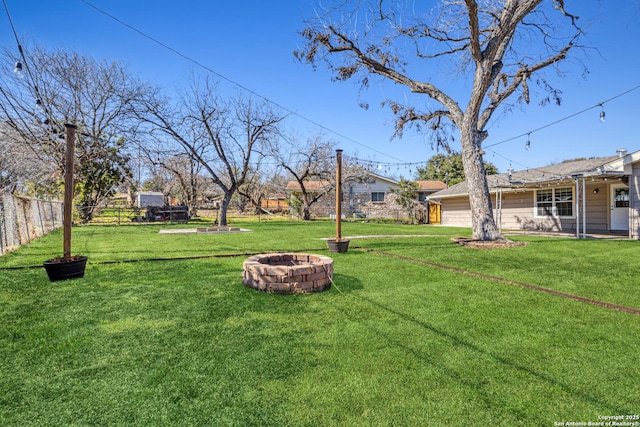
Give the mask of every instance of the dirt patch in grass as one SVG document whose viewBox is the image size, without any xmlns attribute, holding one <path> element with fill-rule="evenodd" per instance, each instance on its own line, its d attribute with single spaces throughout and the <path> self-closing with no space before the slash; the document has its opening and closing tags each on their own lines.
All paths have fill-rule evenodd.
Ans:
<svg viewBox="0 0 640 427">
<path fill-rule="evenodd" d="M 519 247 L 527 245 L 527 242 L 518 242 L 507 239 L 502 239 L 490 241 L 485 241 L 459 237 L 452 238 L 453 242 L 460 245 L 472 248 L 481 249 L 489 249 L 504 248 Z"/>
</svg>

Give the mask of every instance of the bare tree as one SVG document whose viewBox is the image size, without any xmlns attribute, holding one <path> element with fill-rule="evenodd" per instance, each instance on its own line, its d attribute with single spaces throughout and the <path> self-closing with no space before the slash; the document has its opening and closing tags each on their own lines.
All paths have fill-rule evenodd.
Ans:
<svg viewBox="0 0 640 427">
<path fill-rule="evenodd" d="M 156 191 L 161 191 L 166 196 L 172 196 L 188 207 L 190 217 L 197 217 L 197 207 L 199 199 L 203 196 L 206 186 L 205 182 L 206 178 L 202 175 L 203 171 L 203 166 L 181 147 L 171 148 L 164 144 L 149 144 L 141 148 L 141 152 L 145 157 L 145 163 L 149 165 L 152 178 L 148 184 L 155 185 Z M 202 154 L 203 147 L 193 147 Z"/>
<path fill-rule="evenodd" d="M 385 102 L 396 116 L 396 135 L 401 137 L 405 127 L 425 125 L 434 132 L 436 143 L 447 145 L 446 132 L 451 123 L 459 131 L 465 175 L 468 182 L 474 239 L 491 240 L 502 238 L 494 220 L 483 160 L 482 142 L 488 137 L 487 125 L 496 109 L 513 95 L 519 95 L 518 100 L 529 103 L 530 97 L 529 84 L 536 73 L 565 59 L 583 33 L 576 23 L 577 17 L 566 12 L 563 0 L 544 1 L 540 0 L 443 0 L 432 14 L 432 3 L 424 3 L 379 0 L 374 2 L 339 0 L 335 8 L 327 9 L 301 33 L 305 41 L 304 48 L 294 53 L 299 60 L 313 64 L 324 59 L 337 80 L 347 80 L 356 76 L 364 87 L 368 86 L 370 76 L 378 76 L 408 88 L 413 93 L 426 95 L 440 105 L 425 112 L 393 100 Z M 470 90 L 465 106 L 454 99 L 450 90 L 445 90 L 446 82 L 434 84 L 436 67 L 443 65 L 445 58 L 458 65 L 460 74 L 471 78 Z M 545 99 L 560 102 L 560 92 L 550 87 L 544 79 L 536 79 L 550 95 Z M 401 10 L 405 5 L 412 10 Z"/>
<path fill-rule="evenodd" d="M 114 192 L 117 186 L 131 174 L 125 146 L 132 138 L 135 127 L 131 106 L 133 99 L 138 98 L 148 88 L 129 75 L 124 67 L 117 62 L 99 61 L 84 55 L 59 49 L 50 51 L 37 47 L 28 51 L 25 78 L 11 80 L 2 76 L 4 89 L 0 101 L 3 118 L 19 137 L 15 140 L 32 148 L 33 152 L 55 164 L 61 177 L 65 168 L 63 123 L 72 123 L 78 127 L 75 165 L 76 187 L 76 203 L 85 206 L 81 211 L 84 222 L 91 219 L 95 206 Z M 18 59 L 10 51 L 5 51 L 4 63 L 12 63 Z"/>
<path fill-rule="evenodd" d="M 254 209 L 255 213 L 260 213 L 262 201 L 267 198 L 270 191 L 270 188 L 267 177 L 264 170 L 260 171 L 257 170 L 250 173 L 246 181 L 238 190 L 239 199 L 238 206 L 241 212 L 245 212 L 249 203 Z"/>
<path fill-rule="evenodd" d="M 324 197 L 335 190 L 336 186 L 335 142 L 325 141 L 323 135 L 316 135 L 308 139 L 305 144 L 300 144 L 293 140 L 284 140 L 289 143 L 271 148 L 271 155 L 275 157 L 278 163 L 295 181 L 301 196 L 297 201 L 300 205 L 292 207 L 297 208 L 299 216 L 304 220 L 311 220 L 311 207 Z M 342 174 L 343 182 L 363 177 L 364 167 L 350 161 L 349 156 L 343 157 Z"/>
<path fill-rule="evenodd" d="M 219 220 L 221 225 L 227 225 L 227 211 L 233 196 L 246 181 L 250 173 L 258 169 L 260 161 L 264 158 L 263 148 L 268 141 L 277 135 L 277 126 L 285 117 L 275 114 L 266 103 L 259 103 L 239 97 L 224 99 L 216 93 L 215 86 L 207 79 L 200 81 L 193 81 L 189 92 L 182 95 L 178 105 L 172 106 L 168 99 L 157 96 L 141 98 L 138 113 L 140 118 L 150 126 L 152 132 L 159 132 L 169 137 L 187 152 L 194 161 L 201 165 L 215 185 L 221 189 L 223 196 L 221 203 Z"/>
<path fill-rule="evenodd" d="M 0 123 L 0 191 L 44 197 L 51 193 L 56 186 L 55 166 L 41 153 L 33 149 L 27 136 L 20 134 L 6 123 Z"/>
<path fill-rule="evenodd" d="M 306 221 L 311 220 L 311 207 L 323 197 L 334 189 L 334 176 L 335 166 L 332 162 L 335 144 L 331 142 L 323 141 L 322 136 L 311 137 L 303 146 L 293 143 L 288 144 L 289 149 L 283 152 L 279 149 L 271 153 L 276 157 L 278 162 L 294 179 L 299 187 L 301 196 L 299 210 L 300 217 Z M 315 187 L 310 188 L 311 184 Z"/>
</svg>

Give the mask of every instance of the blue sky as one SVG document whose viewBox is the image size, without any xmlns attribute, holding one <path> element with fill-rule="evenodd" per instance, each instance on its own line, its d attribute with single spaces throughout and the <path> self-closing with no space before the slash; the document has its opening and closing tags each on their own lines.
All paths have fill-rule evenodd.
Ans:
<svg viewBox="0 0 640 427">
<path fill-rule="evenodd" d="M 388 96 L 409 96 L 389 83 L 376 83 L 362 93 L 355 82 L 333 83 L 327 69 L 321 66 L 316 70 L 295 60 L 292 52 L 301 46 L 302 40 L 298 33 L 304 27 L 303 18 L 312 17 L 314 0 L 244 0 L 226 1 L 184 0 L 86 0 L 92 4 L 163 43 L 215 71 L 221 90 L 230 93 L 240 90 L 236 83 L 296 113 L 286 124 L 301 139 L 322 132 L 349 155 L 384 163 L 423 162 L 436 153 L 425 134 L 408 133 L 401 139 L 390 140 L 393 133 L 392 113 L 378 105 Z M 489 128 L 490 136 L 483 144 L 488 147 L 485 159 L 497 165 L 500 171 L 547 165 L 571 158 L 614 155 L 617 148 L 640 150 L 637 124 L 640 119 L 640 89 L 604 103 L 605 123 L 599 121 L 600 107 L 530 134 L 530 150 L 525 150 L 526 136 L 502 143 L 594 106 L 640 85 L 640 0 L 578 0 L 566 2 L 567 9 L 580 17 L 589 30 L 583 42 L 592 48 L 581 52 L 579 58 L 590 71 L 584 78 L 574 58 L 562 66 L 565 75 L 562 79 L 551 72 L 546 77 L 562 91 L 563 105 L 538 106 L 539 97 L 534 96 L 531 103 L 494 118 Z M 201 68 L 103 14 L 80 0 L 61 0 L 46 3 L 40 0 L 5 0 L 24 48 L 35 44 L 78 51 L 100 59 L 118 60 L 143 81 L 166 87 L 168 91 L 186 85 L 191 74 L 207 74 Z M 17 46 L 5 15 L 0 16 L 0 42 L 4 48 Z M 411 177 L 409 166 L 389 171 Z M 360 100 L 370 103 L 369 111 L 358 107 Z M 460 149 L 456 141 L 451 148 Z"/>
</svg>

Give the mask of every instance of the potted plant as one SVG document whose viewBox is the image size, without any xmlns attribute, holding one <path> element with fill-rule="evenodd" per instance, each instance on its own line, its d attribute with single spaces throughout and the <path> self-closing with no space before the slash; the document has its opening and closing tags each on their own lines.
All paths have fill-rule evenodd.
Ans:
<svg viewBox="0 0 640 427">
<path fill-rule="evenodd" d="M 71 243 L 72 209 L 74 184 L 73 179 L 74 149 L 76 126 L 71 124 L 65 124 L 66 130 L 65 174 L 64 210 L 63 215 L 63 256 L 50 259 L 44 262 L 43 265 L 51 282 L 56 281 L 83 277 L 87 260 L 87 256 L 71 255 Z"/>
</svg>

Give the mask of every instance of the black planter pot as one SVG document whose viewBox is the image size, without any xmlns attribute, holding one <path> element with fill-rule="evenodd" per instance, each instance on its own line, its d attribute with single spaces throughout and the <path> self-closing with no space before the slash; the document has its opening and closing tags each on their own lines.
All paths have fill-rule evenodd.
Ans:
<svg viewBox="0 0 640 427">
<path fill-rule="evenodd" d="M 87 256 L 77 256 L 69 260 L 53 259 L 45 261 L 43 265 L 51 282 L 70 279 L 81 278 L 84 276 L 85 269 L 87 261 Z"/>
<path fill-rule="evenodd" d="M 330 252 L 339 253 L 343 253 L 347 252 L 349 245 L 350 240 L 344 240 L 336 241 L 335 239 L 331 239 L 327 241 Z"/>
</svg>

